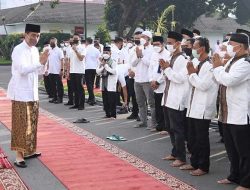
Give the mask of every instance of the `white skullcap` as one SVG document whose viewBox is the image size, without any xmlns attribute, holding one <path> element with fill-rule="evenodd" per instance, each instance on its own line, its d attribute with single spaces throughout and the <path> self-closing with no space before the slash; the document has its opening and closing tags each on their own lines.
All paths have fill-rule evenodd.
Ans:
<svg viewBox="0 0 250 190">
<path fill-rule="evenodd" d="M 152 37 L 152 33 L 149 31 L 146 31 L 142 32 L 142 35 L 145 35 L 151 39 Z"/>
</svg>

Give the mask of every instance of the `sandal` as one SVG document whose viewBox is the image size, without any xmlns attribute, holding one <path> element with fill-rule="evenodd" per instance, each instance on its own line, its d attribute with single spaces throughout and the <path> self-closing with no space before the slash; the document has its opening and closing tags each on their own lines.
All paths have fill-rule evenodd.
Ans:
<svg viewBox="0 0 250 190">
<path fill-rule="evenodd" d="M 21 168 L 26 168 L 27 166 L 25 162 L 26 161 L 16 161 L 15 160 L 14 165 Z"/>
<path fill-rule="evenodd" d="M 223 179 L 216 182 L 219 184 L 233 184 L 233 182 L 227 179 Z"/>
<path fill-rule="evenodd" d="M 176 159 L 174 156 L 171 155 L 167 156 L 161 159 L 171 161 L 177 160 Z"/>
<path fill-rule="evenodd" d="M 209 172 L 206 172 L 200 169 L 196 169 L 196 170 L 190 172 L 191 175 L 194 176 L 201 176 L 206 174 Z"/>
<path fill-rule="evenodd" d="M 24 159 L 27 159 L 36 158 L 42 155 L 40 154 L 42 153 L 36 153 L 38 152 L 35 153 L 30 155 L 24 156 Z"/>
<path fill-rule="evenodd" d="M 181 165 L 180 170 L 195 170 L 195 169 L 192 165 L 188 164 L 182 166 Z"/>
</svg>

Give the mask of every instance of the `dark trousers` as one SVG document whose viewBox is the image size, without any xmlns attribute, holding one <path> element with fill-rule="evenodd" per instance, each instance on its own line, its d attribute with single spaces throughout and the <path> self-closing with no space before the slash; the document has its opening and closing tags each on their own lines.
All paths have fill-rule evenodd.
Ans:
<svg viewBox="0 0 250 190">
<path fill-rule="evenodd" d="M 185 119 L 185 111 L 181 111 L 169 108 L 167 108 L 167 111 L 169 120 L 169 124 L 170 128 L 169 132 L 172 145 L 173 146 L 171 155 L 175 157 L 177 158 L 175 159 L 185 162 L 186 160 L 185 139 L 184 133 Z"/>
<path fill-rule="evenodd" d="M 210 160 L 209 161 L 210 153 L 209 130 L 209 127 L 211 120 L 198 119 L 188 118 L 188 133 L 189 131 L 188 138 L 189 150 L 191 154 L 191 156 L 190 161 L 192 166 L 196 169 L 201 169 L 202 171 L 209 172 Z"/>
<path fill-rule="evenodd" d="M 164 128 L 167 129 L 165 130 L 169 132 L 170 130 L 170 123 L 168 113 L 168 108 L 164 106 L 163 105 L 163 109 L 164 121 Z"/>
<path fill-rule="evenodd" d="M 43 75 L 45 89 L 50 98 L 52 97 L 51 86 L 51 85 L 50 81 L 49 76 L 47 76 Z"/>
<path fill-rule="evenodd" d="M 89 69 L 85 70 L 85 78 L 88 92 L 89 96 L 89 97 L 88 101 L 93 102 L 95 102 L 94 89 L 94 83 L 96 74 L 96 70 L 94 69 Z"/>
<path fill-rule="evenodd" d="M 73 85 L 72 80 L 67 80 L 68 92 L 68 103 L 73 104 L 74 104 L 74 100 Z"/>
<path fill-rule="evenodd" d="M 219 133 L 223 140 L 223 126 L 222 122 L 218 121 L 218 123 Z"/>
<path fill-rule="evenodd" d="M 156 120 L 157 124 L 156 129 L 159 131 L 166 130 L 164 122 L 163 106 L 162 108 L 161 104 L 163 93 L 154 93 L 155 104 Z"/>
<path fill-rule="evenodd" d="M 134 80 L 133 78 L 129 78 L 127 81 L 128 89 L 128 99 L 130 100 L 131 97 L 132 99 L 132 106 L 133 104 L 132 110 L 132 114 L 136 116 L 138 116 L 139 111 L 138 104 L 137 104 L 135 92 L 134 87 Z"/>
<path fill-rule="evenodd" d="M 230 169 L 230 174 L 227 179 L 249 189 L 250 187 L 250 139 L 249 141 L 250 133 L 250 126 L 248 125 L 239 125 L 223 124 L 223 130 L 225 147 L 231 164 Z"/>
<path fill-rule="evenodd" d="M 82 107 L 84 107 L 85 99 L 85 93 L 82 82 L 83 78 L 83 74 L 75 73 L 70 73 L 70 78 L 72 82 L 73 91 L 75 95 L 75 106 Z"/>
<path fill-rule="evenodd" d="M 52 96 L 54 100 L 57 100 L 59 97 L 59 99 L 63 99 L 63 95 L 64 91 L 63 87 L 62 78 L 59 74 L 49 74 L 51 87 Z"/>
<path fill-rule="evenodd" d="M 102 95 L 104 110 L 106 114 L 107 117 L 112 117 L 116 118 L 116 92 L 113 92 L 107 91 L 106 87 L 103 92 L 102 90 Z"/>
</svg>

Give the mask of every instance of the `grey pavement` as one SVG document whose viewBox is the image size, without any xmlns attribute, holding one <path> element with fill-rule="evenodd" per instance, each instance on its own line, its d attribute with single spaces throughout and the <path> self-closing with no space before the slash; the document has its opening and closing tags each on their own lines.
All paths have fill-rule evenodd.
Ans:
<svg viewBox="0 0 250 190">
<path fill-rule="evenodd" d="M 236 187 L 232 185 L 219 185 L 215 182 L 227 176 L 229 169 L 229 162 L 224 149 L 224 145 L 216 142 L 219 140 L 219 135 L 215 128 L 217 126 L 211 126 L 210 131 L 211 157 L 211 162 L 210 173 L 207 175 L 196 177 L 191 176 L 188 172 L 180 171 L 179 169 L 171 167 L 169 162 L 161 159 L 170 153 L 171 147 L 170 138 L 167 136 L 163 136 L 156 132 L 153 133 L 143 128 L 134 128 L 137 122 L 125 119 L 127 115 L 119 115 L 117 120 L 103 119 L 104 114 L 101 105 L 91 106 L 87 105 L 85 110 L 80 111 L 76 110 L 70 110 L 62 104 L 57 105 L 48 103 L 47 95 L 40 91 L 40 103 L 41 107 L 59 117 L 63 118 L 68 121 L 72 122 L 77 119 L 84 118 L 90 120 L 90 123 L 84 124 L 77 124 L 78 127 L 86 130 L 101 138 L 106 140 L 106 137 L 115 134 L 120 135 L 128 139 L 128 141 L 118 142 L 109 141 L 118 147 L 134 155 L 156 167 L 195 187 L 196 189 L 203 190 L 231 190 Z M 60 182 L 37 158 L 28 163 L 29 169 L 18 169 L 17 171 L 26 184 L 32 189 L 36 190 L 41 189 L 47 189 L 56 190 L 65 188 Z M 10 141 L 9 131 L 2 126 L 0 126 L 0 146 L 4 148 L 4 149 L 12 162 L 14 159 L 14 154 L 9 149 L 9 139 Z M 10 66 L 0 66 L 0 87 L 6 88 L 10 77 Z M 64 101 L 67 101 L 65 97 Z"/>
</svg>

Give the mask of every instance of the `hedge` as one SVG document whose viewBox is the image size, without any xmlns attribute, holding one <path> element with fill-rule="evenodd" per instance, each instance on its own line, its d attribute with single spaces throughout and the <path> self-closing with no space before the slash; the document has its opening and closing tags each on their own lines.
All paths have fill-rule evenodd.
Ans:
<svg viewBox="0 0 250 190">
<path fill-rule="evenodd" d="M 4 36 L 0 38 L 0 56 L 7 60 L 10 60 L 12 51 L 13 51 L 13 48 L 21 42 L 20 39 L 20 38 L 22 34 L 9 34 L 11 35 Z M 41 36 L 38 44 L 37 45 L 38 49 L 39 47 L 39 51 L 43 46 L 44 42 L 49 40 L 52 37 L 54 37 L 58 39 L 58 43 L 59 45 L 61 41 L 69 39 L 70 35 L 69 33 L 41 33 Z"/>
</svg>

